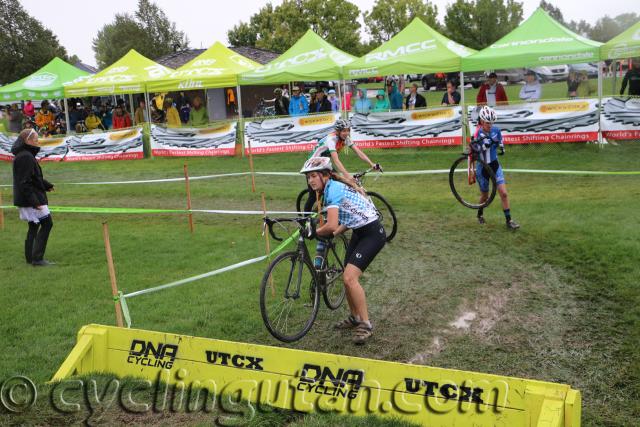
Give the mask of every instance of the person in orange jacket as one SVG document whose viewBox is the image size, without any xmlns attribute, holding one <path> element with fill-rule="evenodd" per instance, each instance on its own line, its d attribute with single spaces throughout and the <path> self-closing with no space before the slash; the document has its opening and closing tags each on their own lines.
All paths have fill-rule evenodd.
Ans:
<svg viewBox="0 0 640 427">
<path fill-rule="evenodd" d="M 128 128 L 132 126 L 131 117 L 121 106 L 117 106 L 114 111 L 115 111 L 112 121 L 112 129 L 121 129 Z"/>
</svg>

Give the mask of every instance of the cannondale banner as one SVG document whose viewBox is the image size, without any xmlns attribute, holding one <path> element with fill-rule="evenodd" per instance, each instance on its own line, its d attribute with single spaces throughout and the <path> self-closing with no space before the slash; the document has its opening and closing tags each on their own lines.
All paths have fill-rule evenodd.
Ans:
<svg viewBox="0 0 640 427">
<path fill-rule="evenodd" d="M 360 148 L 388 148 L 411 147 L 442 146 L 458 145 L 462 144 L 461 107 L 445 107 L 440 108 L 410 111 L 384 112 L 366 114 L 353 114 L 351 118 L 352 126 L 351 135 L 352 139 Z"/>
<path fill-rule="evenodd" d="M 291 117 L 248 122 L 245 126 L 245 151 L 248 155 L 249 143 L 253 154 L 265 154 L 287 152 L 311 151 L 318 140 L 324 137 L 333 130 L 333 125 L 339 114 L 324 114 L 318 115 Z"/>
<path fill-rule="evenodd" d="M 540 102 L 502 106 L 496 107 L 497 117 L 496 126 L 501 129 L 505 144 L 556 143 L 596 141 L 598 139 L 599 125 L 598 99 L 575 100 Z M 469 108 L 469 119 L 472 125 L 472 131 L 478 124 L 478 108 L 473 106 Z"/>
<path fill-rule="evenodd" d="M 154 125 L 151 126 L 151 148 L 153 156 L 166 156 L 170 157 L 191 156 L 233 156 L 235 152 L 237 126 L 237 122 L 228 122 L 216 126 L 204 128 L 170 128 Z"/>
<path fill-rule="evenodd" d="M 123 130 L 67 136 L 56 138 L 40 138 L 41 149 L 37 156 L 40 161 L 84 161 L 107 160 L 127 160 L 140 159 L 144 157 L 143 146 L 143 133 L 140 127 Z M 8 135 L 0 133 L 0 160 L 12 161 L 11 148 L 18 135 Z"/>
<path fill-rule="evenodd" d="M 614 140 L 640 139 L 640 98 L 620 97 L 603 98 L 603 102 L 601 114 L 601 130 L 604 138 Z"/>
</svg>

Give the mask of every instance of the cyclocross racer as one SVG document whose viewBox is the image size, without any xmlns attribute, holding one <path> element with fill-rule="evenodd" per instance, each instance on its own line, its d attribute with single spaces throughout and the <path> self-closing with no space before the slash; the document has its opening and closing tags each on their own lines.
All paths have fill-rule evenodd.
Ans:
<svg viewBox="0 0 640 427">
<path fill-rule="evenodd" d="M 479 152 L 479 156 L 491 167 L 495 174 L 497 187 L 501 200 L 507 228 L 511 230 L 519 229 L 520 225 L 511 218 L 510 207 L 504 174 L 501 166 L 498 160 L 498 147 L 500 147 L 500 155 L 504 154 L 504 144 L 500 129 L 492 124 L 497 120 L 497 114 L 490 106 L 483 106 L 479 114 L 479 126 L 476 131 L 474 138 L 473 149 Z M 482 162 L 477 162 L 476 178 L 481 192 L 480 203 L 484 203 L 488 197 L 489 185 L 489 177 L 484 174 Z M 485 224 L 485 220 L 483 216 L 483 208 L 478 209 L 477 217 L 480 224 Z"/>
<path fill-rule="evenodd" d="M 313 157 L 306 162 L 300 172 L 306 175 L 307 182 L 311 189 L 323 193 L 323 209 L 326 209 L 326 222 L 314 231 L 317 236 L 328 237 L 342 233 L 348 228 L 352 229 L 352 236 L 346 252 L 343 279 L 350 311 L 349 317 L 335 325 L 336 329 L 354 329 L 353 343 L 362 344 L 372 336 L 372 326 L 369 319 L 365 292 L 360 283 L 360 277 L 386 243 L 386 233 L 378 218 L 378 214 L 372 202 L 345 179 L 334 172 L 329 157 Z"/>
</svg>

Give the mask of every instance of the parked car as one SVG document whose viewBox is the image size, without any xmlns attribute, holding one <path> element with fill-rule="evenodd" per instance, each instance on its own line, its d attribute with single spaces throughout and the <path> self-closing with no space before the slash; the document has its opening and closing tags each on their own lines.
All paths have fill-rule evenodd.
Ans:
<svg viewBox="0 0 640 427">
<path fill-rule="evenodd" d="M 538 79 L 540 82 L 553 81 L 562 81 L 567 79 L 569 72 L 569 67 L 566 65 L 554 65 L 552 66 L 544 66 L 536 67 L 532 69 L 536 74 Z"/>
<path fill-rule="evenodd" d="M 580 63 L 576 64 L 571 64 L 568 66 L 570 71 L 578 73 L 582 73 L 583 71 L 587 73 L 588 78 L 597 78 L 598 74 L 598 69 L 597 65 L 590 63 Z"/>
<path fill-rule="evenodd" d="M 525 80 L 525 70 L 522 68 L 510 68 L 512 69 L 494 70 L 497 75 L 498 81 L 509 83 L 515 83 L 520 82 Z M 484 72 L 488 76 L 488 72 Z"/>
</svg>

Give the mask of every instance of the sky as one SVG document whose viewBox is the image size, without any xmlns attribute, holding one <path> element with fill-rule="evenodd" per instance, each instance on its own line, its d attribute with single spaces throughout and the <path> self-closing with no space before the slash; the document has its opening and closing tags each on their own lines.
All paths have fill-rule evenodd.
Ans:
<svg viewBox="0 0 640 427">
<path fill-rule="evenodd" d="M 134 0 L 111 0 L 98 2 L 71 0 L 56 2 L 49 0 L 20 0 L 23 7 L 54 33 L 70 55 L 75 54 L 85 63 L 95 66 L 96 62 L 92 48 L 92 40 L 103 25 L 112 22 L 116 13 L 134 12 L 138 2 Z M 236 0 L 228 3 L 220 0 L 154 0 L 181 31 L 186 32 L 192 48 L 207 48 L 216 41 L 227 43 L 226 35 L 228 30 L 241 21 L 246 21 L 267 2 L 263 0 Z M 585 20 L 592 24 L 599 18 L 605 15 L 613 17 L 622 13 L 637 11 L 637 0 L 555 0 L 554 4 L 561 10 L 566 20 Z M 525 19 L 539 6 L 540 0 L 521 0 L 524 5 L 524 17 Z M 432 0 L 439 10 L 439 17 L 442 22 L 448 4 L 452 4 L 454 0 Z M 370 10 L 375 0 L 349 0 L 363 11 Z M 281 4 L 282 0 L 272 0 L 273 5 Z M 394 1 L 389 0 L 390 8 Z M 363 33 L 363 39 L 368 38 Z"/>
</svg>

